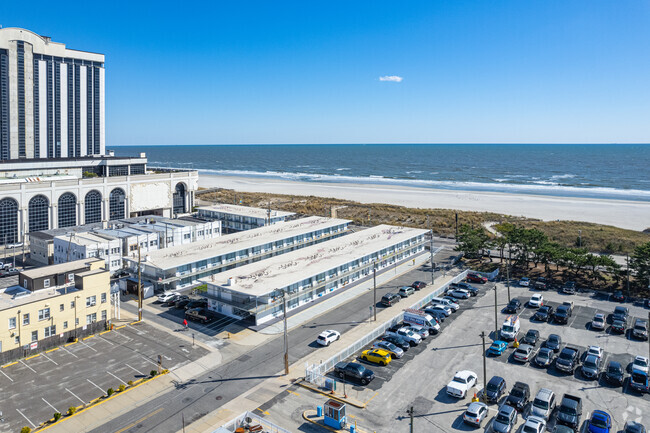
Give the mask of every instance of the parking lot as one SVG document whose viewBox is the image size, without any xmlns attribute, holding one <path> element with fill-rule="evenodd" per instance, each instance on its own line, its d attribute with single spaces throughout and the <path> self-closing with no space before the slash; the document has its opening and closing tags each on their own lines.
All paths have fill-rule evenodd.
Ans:
<svg viewBox="0 0 650 433">
<path fill-rule="evenodd" d="M 441 431 L 445 432 L 478 430 L 462 422 L 462 416 L 474 391 L 479 394 L 483 386 L 483 347 L 479 335 L 483 330 L 492 337 L 495 327 L 494 304 L 494 291 L 483 285 L 478 297 L 460 301 L 461 309 L 445 321 L 439 335 L 429 337 L 426 342 L 408 350 L 402 359 L 394 360 L 386 367 L 365 364 L 376 373 L 376 378 L 366 387 L 348 382 L 346 391 L 352 397 L 366 404 L 365 410 L 348 406 L 349 423 L 356 422 L 359 430 L 367 432 L 408 431 L 410 417 L 406 410 L 413 406 L 415 431 Z M 564 393 L 580 396 L 583 401 L 582 432 L 586 427 L 585 423 L 594 409 L 606 410 L 612 417 L 615 431 L 622 431 L 626 421 L 634 420 L 650 427 L 650 396 L 638 394 L 623 387 L 612 387 L 601 382 L 585 380 L 578 371 L 575 375 L 565 375 L 551 367 L 544 369 L 512 362 L 510 356 L 514 349 L 510 347 L 502 356 L 487 358 L 487 380 L 496 375 L 505 377 L 508 392 L 517 380 L 530 384 L 532 399 L 540 388 L 548 388 L 555 392 L 559 404 Z M 639 341 L 605 331 L 591 330 L 588 324 L 596 312 L 610 314 L 620 304 L 590 294 L 564 295 L 551 291 L 542 293 L 548 304 L 556 306 L 566 300 L 573 300 L 575 304 L 574 312 L 567 326 L 530 321 L 535 310 L 524 308 L 520 311 L 521 329 L 520 338 L 530 328 L 540 331 L 540 340 L 537 347 L 552 333 L 560 335 L 564 343 L 584 351 L 588 345 L 598 345 L 605 350 L 603 366 L 610 360 L 616 360 L 626 367 L 636 355 L 648 355 L 648 342 Z M 302 413 L 324 403 L 328 398 L 293 386 L 284 393 L 260 407 L 273 421 L 285 426 L 307 432 L 322 430 L 302 419 Z M 447 395 L 446 386 L 457 371 L 468 369 L 478 374 L 478 383 L 467 398 L 458 400 Z M 498 300 L 497 324 L 499 328 L 507 315 L 500 311 L 508 301 L 506 287 L 500 282 L 497 286 Z M 512 286 L 511 295 L 525 302 L 536 292 L 527 288 Z M 630 324 L 635 317 L 646 318 L 648 310 L 639 305 L 623 304 L 630 309 Z M 499 406 L 491 403 L 488 415 L 480 430 L 488 431 Z M 520 432 L 525 420 L 520 414 L 514 431 Z M 556 423 L 557 408 L 549 421 L 550 428 Z M 493 342 L 490 337 L 486 342 L 486 348 Z M 525 417 L 530 409 L 524 409 Z"/>
<path fill-rule="evenodd" d="M 116 389 L 121 385 L 148 376 L 151 370 L 158 370 L 157 357 L 161 356 L 163 367 L 171 370 L 207 354 L 206 350 L 143 323 L 129 325 L 36 355 L 5 366 L 0 370 L 0 405 L 4 420 L 0 425 L 0 431 L 18 431 L 24 426 L 34 427 L 51 418 L 55 412 L 65 413 L 70 406 L 80 406 L 106 394 L 108 388 Z"/>
</svg>

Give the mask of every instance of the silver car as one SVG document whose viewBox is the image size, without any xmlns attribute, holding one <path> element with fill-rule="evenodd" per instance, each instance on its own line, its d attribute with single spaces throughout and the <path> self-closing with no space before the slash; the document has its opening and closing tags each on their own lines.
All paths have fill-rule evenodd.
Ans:
<svg viewBox="0 0 650 433">
<path fill-rule="evenodd" d="M 394 344 L 387 341 L 378 341 L 373 344 L 373 348 L 385 350 L 389 352 L 393 358 L 400 359 L 404 354 L 404 350 Z"/>
<path fill-rule="evenodd" d="M 426 339 L 430 334 L 427 328 L 424 328 L 423 326 L 412 324 L 408 324 L 407 328 L 415 333 L 420 336 L 422 340 Z"/>
<path fill-rule="evenodd" d="M 499 410 L 496 416 L 492 422 L 492 431 L 499 433 L 510 433 L 513 427 L 517 420 L 517 413 L 516 409 L 511 406 L 503 405 Z"/>
<path fill-rule="evenodd" d="M 480 427 L 483 420 L 487 417 L 488 413 L 488 409 L 487 405 L 481 402 L 472 402 L 469 406 L 465 412 L 463 416 L 463 421 L 469 424 Z"/>
</svg>

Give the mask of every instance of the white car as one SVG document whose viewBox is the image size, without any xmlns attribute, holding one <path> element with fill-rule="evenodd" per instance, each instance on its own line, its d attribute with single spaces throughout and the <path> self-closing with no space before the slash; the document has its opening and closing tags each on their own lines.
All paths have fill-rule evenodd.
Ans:
<svg viewBox="0 0 650 433">
<path fill-rule="evenodd" d="M 467 370 L 463 370 L 456 373 L 454 377 L 451 382 L 447 385 L 446 390 L 448 395 L 455 398 L 465 398 L 471 388 L 475 386 L 477 381 L 477 374 L 471 371 Z"/>
<path fill-rule="evenodd" d="M 596 356 L 597 357 L 602 360 L 604 353 L 604 351 L 601 347 L 597 346 L 589 346 L 588 348 L 585 356 L 592 355 Z"/>
<path fill-rule="evenodd" d="M 519 285 L 525 287 L 529 287 L 530 285 L 530 279 L 527 277 L 522 277 L 519 282 Z"/>
<path fill-rule="evenodd" d="M 325 346 L 329 346 L 331 343 L 336 341 L 340 339 L 340 334 L 338 331 L 332 330 L 326 330 L 321 333 L 317 338 L 317 342 L 322 345 Z"/>
<path fill-rule="evenodd" d="M 539 308 L 539 307 L 543 306 L 543 296 L 540 294 L 534 294 L 530 299 L 528 303 L 528 306 L 532 308 Z"/>
<path fill-rule="evenodd" d="M 601 313 L 597 313 L 592 320 L 591 325 L 591 329 L 600 330 L 604 330 L 606 326 L 606 319 L 605 315 Z"/>
<path fill-rule="evenodd" d="M 641 356 L 636 356 L 633 362 L 632 367 L 632 371 L 637 370 L 644 371 L 642 372 L 648 373 L 649 371 L 649 363 L 648 365 L 649 360 L 647 357 Z"/>
<path fill-rule="evenodd" d="M 535 416 L 529 416 L 526 421 L 521 431 L 523 433 L 542 433 L 546 432 L 546 422 L 543 418 Z"/>
<path fill-rule="evenodd" d="M 177 292 L 168 291 L 163 293 L 157 297 L 158 301 L 163 303 L 168 301 L 174 297 L 179 296 L 181 295 Z"/>
<path fill-rule="evenodd" d="M 469 292 L 466 291 L 462 289 L 454 289 L 447 292 L 448 295 L 456 299 L 468 299 L 470 296 Z"/>
</svg>

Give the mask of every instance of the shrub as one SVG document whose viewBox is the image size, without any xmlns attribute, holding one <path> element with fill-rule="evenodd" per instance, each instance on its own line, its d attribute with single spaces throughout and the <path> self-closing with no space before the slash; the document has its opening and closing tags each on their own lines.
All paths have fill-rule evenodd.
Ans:
<svg viewBox="0 0 650 433">
<path fill-rule="evenodd" d="M 152 377 L 156 376 L 157 372 L 156 370 L 151 370 L 150 372 L 150 376 Z"/>
<path fill-rule="evenodd" d="M 123 391 L 124 391 L 126 387 L 124 386 L 126 385 L 122 384 L 118 387 L 118 391 L 122 392 Z"/>
<path fill-rule="evenodd" d="M 70 406 L 72 407 L 69 407 L 68 412 L 69 415 L 73 415 L 77 410 L 78 409 L 74 406 Z"/>
<path fill-rule="evenodd" d="M 111 396 L 114 392 L 113 388 L 109 388 L 107 391 L 107 396 Z"/>
<path fill-rule="evenodd" d="M 30 428 L 26 426 L 21 429 L 20 433 L 31 433 L 31 428 Z"/>
<path fill-rule="evenodd" d="M 128 386 L 133 386 L 133 382 L 134 381 L 130 380 L 127 382 Z"/>
<path fill-rule="evenodd" d="M 57 421 L 62 417 L 62 414 L 58 412 L 55 412 L 53 416 L 54 420 Z"/>
</svg>

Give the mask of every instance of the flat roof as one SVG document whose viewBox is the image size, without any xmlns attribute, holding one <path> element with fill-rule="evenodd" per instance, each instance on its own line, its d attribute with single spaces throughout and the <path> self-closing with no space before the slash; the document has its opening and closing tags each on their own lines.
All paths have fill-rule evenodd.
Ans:
<svg viewBox="0 0 650 433">
<path fill-rule="evenodd" d="M 272 292 L 276 289 L 288 286 L 327 271 L 411 238 L 426 234 L 428 230 L 386 225 L 380 225 L 334 239 L 325 242 L 249 264 L 202 279 L 203 283 L 220 286 L 230 290 L 254 296 L 262 296 Z M 229 278 L 233 279 L 232 285 L 226 285 Z"/>
<path fill-rule="evenodd" d="M 112 241 L 117 239 L 116 237 L 96 232 L 85 232 L 81 233 L 75 233 L 71 236 L 64 235 L 60 236 L 56 236 L 55 239 L 59 239 L 79 245 L 96 245 L 99 243 L 103 243 Z"/>
<path fill-rule="evenodd" d="M 56 274 L 62 274 L 71 271 L 86 267 L 91 263 L 99 261 L 104 263 L 104 259 L 92 258 L 87 258 L 74 261 L 58 264 L 40 267 L 28 270 L 22 271 L 21 274 L 26 277 L 34 279 Z"/>
<path fill-rule="evenodd" d="M 157 267 L 161 269 L 168 269 L 235 252 L 294 236 L 343 224 L 350 224 L 350 220 L 313 216 L 286 222 L 282 222 L 253 229 L 221 236 L 216 238 L 200 240 L 188 245 L 176 245 L 163 249 L 150 252 L 146 257 L 145 265 Z"/>
<path fill-rule="evenodd" d="M 263 219 L 268 218 L 268 209 L 228 204 L 216 204 L 214 205 L 198 207 L 198 211 L 203 210 L 219 212 L 230 214 Z M 271 209 L 271 217 L 287 217 L 295 214 L 295 213 Z"/>
<path fill-rule="evenodd" d="M 20 286 L 13 286 L 0 290 L 0 310 L 2 310 L 52 298 L 68 293 L 79 291 L 80 290 L 71 285 L 70 287 L 65 287 L 41 289 L 33 292 Z M 50 310 L 54 313 L 53 309 Z"/>
</svg>

